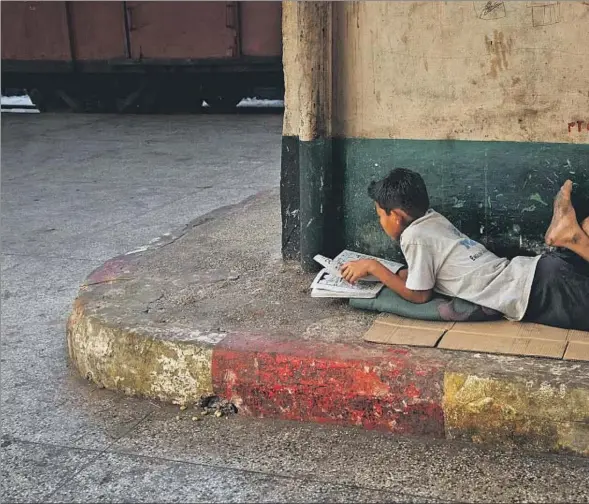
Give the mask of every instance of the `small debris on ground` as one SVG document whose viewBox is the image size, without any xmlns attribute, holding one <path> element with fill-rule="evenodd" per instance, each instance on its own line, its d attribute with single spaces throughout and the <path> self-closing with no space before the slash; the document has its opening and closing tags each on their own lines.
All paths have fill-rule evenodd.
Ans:
<svg viewBox="0 0 589 504">
<path fill-rule="evenodd" d="M 232 403 L 215 395 L 209 396 L 202 396 L 200 400 L 197 404 L 203 410 L 202 415 L 213 414 L 217 417 L 228 415 L 236 414 L 238 411 L 237 407 Z"/>
<path fill-rule="evenodd" d="M 226 417 L 237 413 L 238 411 L 237 407 L 232 403 L 215 395 L 208 396 L 202 396 L 198 401 L 193 404 L 194 416 L 190 416 L 192 421 L 202 421 L 204 416 L 213 415 L 218 418 L 222 417 Z M 181 412 L 186 410 L 189 407 L 185 404 L 181 404 L 179 408 Z M 183 418 L 188 418 L 178 414 L 175 420 L 180 420 Z"/>
</svg>

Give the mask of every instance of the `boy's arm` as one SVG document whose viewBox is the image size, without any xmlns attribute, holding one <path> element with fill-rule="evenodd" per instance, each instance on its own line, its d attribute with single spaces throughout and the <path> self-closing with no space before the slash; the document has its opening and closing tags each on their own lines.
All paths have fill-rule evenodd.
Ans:
<svg viewBox="0 0 589 504">
<path fill-rule="evenodd" d="M 342 274 L 345 279 L 353 283 L 363 277 L 371 274 L 378 278 L 382 283 L 408 301 L 419 304 L 428 302 L 432 296 L 432 289 L 420 291 L 408 289 L 406 285 L 408 270 L 404 269 L 397 274 L 393 273 L 378 261 L 371 259 L 348 262 L 342 268 Z"/>
<path fill-rule="evenodd" d="M 432 289 L 426 290 L 411 290 L 406 287 L 406 282 L 408 271 L 407 269 L 400 270 L 397 275 L 393 273 L 379 262 L 375 261 L 373 268 L 373 270 L 369 273 L 375 276 L 390 289 L 392 290 L 408 301 L 418 304 L 426 303 L 432 298 Z"/>
</svg>

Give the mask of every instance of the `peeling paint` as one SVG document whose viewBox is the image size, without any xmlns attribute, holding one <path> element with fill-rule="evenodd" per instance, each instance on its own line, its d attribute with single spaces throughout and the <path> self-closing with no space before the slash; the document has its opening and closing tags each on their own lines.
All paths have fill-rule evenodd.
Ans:
<svg viewBox="0 0 589 504">
<path fill-rule="evenodd" d="M 453 200 L 453 208 L 463 208 L 466 202 L 465 200 L 459 199 L 456 197 L 454 197 Z"/>
<path fill-rule="evenodd" d="M 535 201 L 545 206 L 549 206 L 541 197 L 539 193 L 533 193 L 529 198 L 530 200 Z"/>
<path fill-rule="evenodd" d="M 444 397 L 443 402 L 447 437 L 465 439 L 477 442 L 499 442 L 516 445 L 523 445 L 547 451 L 555 451 L 565 448 L 580 454 L 589 455 L 589 424 L 585 424 L 589 418 L 589 390 L 571 387 L 562 384 L 554 385 L 545 381 L 521 380 L 516 377 L 509 380 L 483 377 L 458 373 L 446 372 L 444 378 Z"/>
<path fill-rule="evenodd" d="M 206 335 L 195 332 L 191 341 L 168 341 L 151 338 L 138 327 L 128 328 L 119 328 L 87 313 L 82 302 L 77 301 L 67 324 L 67 339 L 70 358 L 82 376 L 86 377 L 104 388 L 122 391 L 129 395 L 143 396 L 172 402 L 176 401 L 183 402 L 196 401 L 201 395 L 212 394 L 211 362 L 212 358 L 212 342 L 220 342 L 224 335 L 215 333 Z M 203 345 L 198 346 L 195 341 Z"/>
<path fill-rule="evenodd" d="M 376 353 L 369 347 L 354 346 L 316 341 L 280 341 L 261 335 L 251 335 L 246 339 L 241 335 L 231 336 L 215 348 L 213 371 L 214 388 L 218 393 L 234 402 L 239 401 L 242 412 L 250 415 L 327 423 L 360 425 L 366 428 L 386 429 L 396 432 L 439 436 L 443 431 L 443 419 L 440 415 L 440 363 L 433 361 L 423 361 L 413 354 L 386 347 Z M 230 376 L 238 376 L 241 380 L 231 380 Z"/>
<path fill-rule="evenodd" d="M 466 19 L 461 2 L 444 2 L 444 21 L 437 10 L 411 9 L 421 4 L 417 2 L 367 2 L 359 10 L 354 2 L 338 2 L 333 5 L 333 25 L 325 28 L 333 33 L 333 89 L 337 120 L 333 125 L 335 135 L 356 138 L 390 138 L 482 140 L 508 140 L 528 142 L 546 142 L 587 143 L 587 135 L 569 133 L 568 121 L 556 118 L 577 118 L 589 108 L 589 95 L 584 92 L 563 93 L 572 75 L 579 76 L 580 82 L 587 78 L 587 54 L 579 45 L 586 35 L 586 27 L 582 21 L 554 24 L 542 37 L 542 29 L 529 22 L 530 10 L 525 2 L 511 2 L 505 16 L 490 20 L 479 18 L 471 7 L 472 19 Z M 286 135 L 298 135 L 303 121 L 300 116 L 314 115 L 305 91 L 316 74 L 317 65 L 304 68 L 304 62 L 310 62 L 309 47 L 315 42 L 315 53 L 320 52 L 323 47 L 311 38 L 322 16 L 315 14 L 307 27 L 294 2 L 285 2 L 283 23 L 286 115 L 284 130 Z M 562 16 L 571 20 L 579 20 L 586 16 L 586 8 L 579 2 L 561 2 Z M 323 96 L 324 90 L 316 82 L 316 92 Z"/>
</svg>

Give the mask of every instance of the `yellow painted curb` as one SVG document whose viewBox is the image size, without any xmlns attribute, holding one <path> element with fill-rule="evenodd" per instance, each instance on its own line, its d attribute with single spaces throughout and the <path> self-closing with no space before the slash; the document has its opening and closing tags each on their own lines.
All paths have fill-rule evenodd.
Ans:
<svg viewBox="0 0 589 504">
<path fill-rule="evenodd" d="M 120 328 L 106 322 L 95 315 L 88 314 L 83 302 L 77 298 L 67 324 L 67 337 L 69 357 L 81 375 L 100 386 L 112 390 L 122 391 L 126 394 L 151 398 L 181 404 L 195 401 L 203 395 L 212 395 L 212 345 L 201 344 L 193 342 L 155 339 L 130 328 Z"/>
<path fill-rule="evenodd" d="M 471 374 L 446 372 L 444 376 L 444 389 L 443 402 L 446 436 L 450 439 L 460 439 L 481 443 L 523 446 L 543 451 L 568 451 L 582 455 L 589 455 L 589 389 L 569 388 L 564 383 L 557 386 L 544 382 L 487 378 L 482 378 Z"/>
</svg>

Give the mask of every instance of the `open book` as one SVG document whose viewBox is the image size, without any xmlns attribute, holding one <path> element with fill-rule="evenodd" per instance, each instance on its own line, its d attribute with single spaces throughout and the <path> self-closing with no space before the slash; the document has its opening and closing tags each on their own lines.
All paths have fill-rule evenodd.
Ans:
<svg viewBox="0 0 589 504">
<path fill-rule="evenodd" d="M 354 284 L 351 284 L 342 278 L 340 271 L 342 266 L 347 262 L 362 259 L 375 259 L 392 272 L 396 274 L 403 266 L 399 263 L 355 252 L 346 249 L 333 259 L 318 255 L 313 259 L 324 267 L 314 279 L 311 288 L 311 297 L 317 297 L 348 298 L 375 298 L 383 287 L 383 285 L 375 276 L 369 276 L 365 277 Z"/>
</svg>

